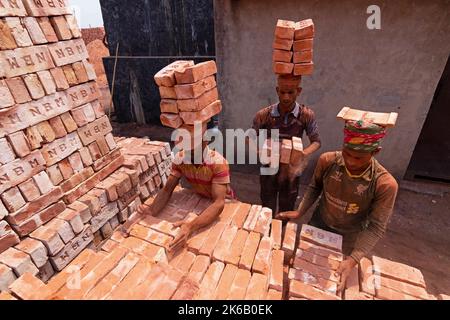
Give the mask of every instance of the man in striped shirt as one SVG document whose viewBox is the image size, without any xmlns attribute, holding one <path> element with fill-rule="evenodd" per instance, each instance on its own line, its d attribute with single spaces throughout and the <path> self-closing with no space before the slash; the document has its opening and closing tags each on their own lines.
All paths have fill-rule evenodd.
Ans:
<svg viewBox="0 0 450 320">
<path fill-rule="evenodd" d="M 208 148 L 208 143 L 199 139 L 194 138 L 190 145 L 195 146 L 190 150 L 183 150 L 177 153 L 172 165 L 172 170 L 165 186 L 157 195 L 154 201 L 150 206 L 145 204 L 141 205 L 136 212 L 122 227 L 122 236 L 127 237 L 132 226 L 144 215 L 156 215 L 163 210 L 169 201 L 175 188 L 180 182 L 181 178 L 185 178 L 195 192 L 204 197 L 212 199 L 212 204 L 207 208 L 195 219 L 191 222 L 187 222 L 181 221 L 174 224 L 174 227 L 181 227 L 180 231 L 169 247 L 169 251 L 184 244 L 190 235 L 195 231 L 210 224 L 217 219 L 222 212 L 224 208 L 226 198 L 235 198 L 230 186 L 230 172 L 228 162 L 222 155 L 215 151 Z M 201 163 L 196 164 L 196 161 L 190 161 L 196 157 L 194 156 L 197 149 L 197 154 L 201 154 Z M 196 147 L 196 140 L 200 141 Z M 205 126 L 202 131 L 204 133 L 206 129 Z"/>
</svg>

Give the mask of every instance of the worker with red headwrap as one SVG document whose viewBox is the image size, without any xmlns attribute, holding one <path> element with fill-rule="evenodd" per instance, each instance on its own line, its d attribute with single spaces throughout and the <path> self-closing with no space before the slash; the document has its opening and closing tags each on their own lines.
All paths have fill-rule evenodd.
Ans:
<svg viewBox="0 0 450 320">
<path fill-rule="evenodd" d="M 320 157 L 311 182 L 297 211 L 293 211 L 280 213 L 277 217 L 281 219 L 294 219 L 304 215 L 321 195 L 319 204 L 313 215 L 309 224 L 325 230 L 343 235 L 343 253 L 348 256 L 343 262 L 337 272 L 342 275 L 339 289 L 342 290 L 348 276 L 356 264 L 373 249 L 376 244 L 384 234 L 393 210 L 398 189 L 398 185 L 393 176 L 373 157 L 381 150 L 380 143 L 387 133 L 385 127 L 366 120 L 346 121 L 344 132 L 344 143 L 342 151 L 324 153 Z"/>
</svg>

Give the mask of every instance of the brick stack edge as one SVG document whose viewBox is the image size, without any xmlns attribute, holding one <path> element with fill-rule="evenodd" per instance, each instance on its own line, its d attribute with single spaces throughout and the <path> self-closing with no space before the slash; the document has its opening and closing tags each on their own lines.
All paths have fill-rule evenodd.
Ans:
<svg viewBox="0 0 450 320">
<path fill-rule="evenodd" d="M 45 282 L 65 267 L 88 246 L 92 248 L 111 235 L 113 230 L 127 219 L 129 212 L 163 186 L 167 178 L 172 155 L 169 144 L 141 139 L 128 146 L 127 140 L 114 138 L 111 125 L 100 104 L 96 76 L 75 18 L 70 13 L 67 1 L 39 2 L 28 0 L 8 1 L 0 7 L 0 22 L 2 31 L 0 35 L 0 270 L 0 291 L 5 291 L 14 280 L 28 272 Z"/>
<path fill-rule="evenodd" d="M 0 299 L 247 299 L 251 300 L 312 299 L 436 299 L 427 293 L 422 273 L 415 268 L 376 257 L 362 260 L 352 274 L 342 295 L 336 295 L 336 277 L 333 272 L 342 260 L 340 237 L 306 225 L 299 231 L 296 224 L 288 223 L 283 231 L 282 222 L 273 218 L 269 208 L 238 202 L 228 202 L 219 220 L 190 237 L 185 249 L 168 256 L 166 247 L 179 231 L 172 224 L 182 219 L 189 220 L 200 214 L 211 202 L 185 189 L 177 188 L 167 207 L 155 217 L 148 217 L 134 226 L 130 237 L 124 240 L 115 229 L 143 202 L 151 204 L 156 193 L 166 182 L 173 157 L 169 144 L 145 139 L 112 137 L 111 126 L 100 105 L 96 78 L 74 17 L 70 14 L 66 1 L 38 2 L 31 0 L 17 0 L 0 7 L 0 150 Z M 176 82 L 161 82 L 164 111 L 173 127 L 191 125 L 193 120 L 205 121 L 221 110 L 214 75 L 217 71 L 214 62 L 188 66 L 188 72 L 177 71 L 168 77 Z M 444 294 L 437 299 L 448 299 Z"/>
</svg>

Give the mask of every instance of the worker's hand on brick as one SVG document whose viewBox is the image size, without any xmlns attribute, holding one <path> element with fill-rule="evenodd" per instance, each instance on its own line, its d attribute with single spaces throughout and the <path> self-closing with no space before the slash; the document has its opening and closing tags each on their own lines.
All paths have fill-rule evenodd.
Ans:
<svg viewBox="0 0 450 320">
<path fill-rule="evenodd" d="M 137 209 L 137 213 L 142 216 L 143 215 L 152 215 L 151 208 L 150 206 L 144 203 L 145 204 L 141 204 Z"/>
<path fill-rule="evenodd" d="M 357 264 L 357 263 L 353 258 L 349 257 L 342 262 L 336 272 L 336 276 L 340 276 L 341 277 L 340 282 L 338 286 L 338 292 L 342 293 L 345 288 L 346 283 L 349 276 L 352 270 Z"/>
<path fill-rule="evenodd" d="M 169 251 L 171 251 L 175 250 L 180 247 L 184 247 L 192 231 L 192 229 L 191 224 L 183 221 L 173 223 L 173 227 L 176 228 L 180 227 L 180 229 L 176 237 L 172 241 L 169 245 Z"/>
<path fill-rule="evenodd" d="M 286 220 L 291 219 L 295 219 L 299 217 L 299 212 L 297 211 L 285 211 L 287 212 L 282 212 L 277 214 L 275 218 L 277 219 Z"/>
</svg>

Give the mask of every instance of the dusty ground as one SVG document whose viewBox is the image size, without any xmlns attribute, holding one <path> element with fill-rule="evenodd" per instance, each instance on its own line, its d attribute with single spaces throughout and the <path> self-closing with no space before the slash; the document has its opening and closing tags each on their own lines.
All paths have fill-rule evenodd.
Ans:
<svg viewBox="0 0 450 320">
<path fill-rule="evenodd" d="M 450 296 L 450 187 L 446 185 L 438 185 L 430 183 L 417 183 L 401 182 L 401 186 L 397 200 L 394 214 L 390 223 L 385 237 L 379 242 L 374 251 L 375 255 L 413 266 L 420 269 L 423 273 L 430 293 L 434 294 L 443 293 Z M 232 186 L 241 201 L 256 204 L 260 203 L 259 194 L 259 178 L 255 168 L 246 168 L 232 167 Z M 115 135 L 149 137 L 154 140 L 169 141 L 171 129 L 156 127 L 140 127 L 133 124 L 118 125 L 114 123 Z M 306 186 L 301 186 L 300 196 L 303 192 Z M 304 218 L 298 221 L 303 224 Z"/>
</svg>

